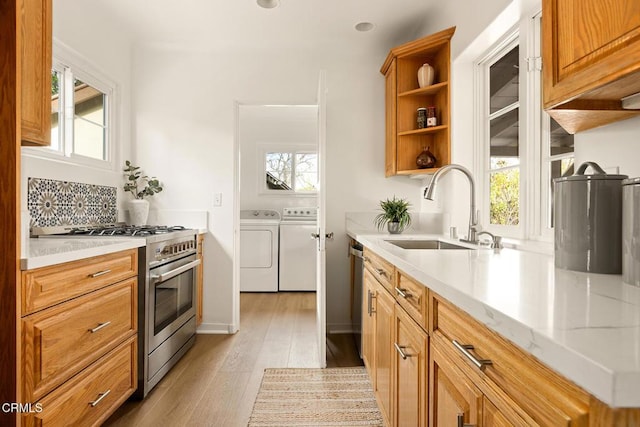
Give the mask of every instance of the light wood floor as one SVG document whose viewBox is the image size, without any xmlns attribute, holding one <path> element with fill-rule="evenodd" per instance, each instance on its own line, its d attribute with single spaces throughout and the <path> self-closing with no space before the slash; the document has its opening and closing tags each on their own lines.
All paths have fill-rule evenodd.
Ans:
<svg viewBox="0 0 640 427">
<path fill-rule="evenodd" d="M 293 367 L 318 367 L 315 319 L 315 293 L 242 293 L 241 298 L 241 329 L 236 335 L 198 335 L 194 346 L 142 402 L 127 402 L 106 422 L 107 426 L 163 427 L 184 426 L 246 426 L 261 382 L 264 368 Z M 363 364 L 356 353 L 351 334 L 339 335 L 330 335 L 327 340 L 327 366 L 332 367 L 357 366 Z"/>
</svg>

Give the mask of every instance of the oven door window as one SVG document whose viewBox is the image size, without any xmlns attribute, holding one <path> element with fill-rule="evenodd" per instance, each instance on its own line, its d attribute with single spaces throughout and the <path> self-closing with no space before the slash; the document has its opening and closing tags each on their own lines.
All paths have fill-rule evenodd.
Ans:
<svg viewBox="0 0 640 427">
<path fill-rule="evenodd" d="M 155 282 L 155 289 L 154 326 L 154 334 L 157 334 L 186 312 L 194 307 L 193 294 L 194 296 L 194 269 L 190 269 L 183 273 L 162 282 Z"/>
</svg>

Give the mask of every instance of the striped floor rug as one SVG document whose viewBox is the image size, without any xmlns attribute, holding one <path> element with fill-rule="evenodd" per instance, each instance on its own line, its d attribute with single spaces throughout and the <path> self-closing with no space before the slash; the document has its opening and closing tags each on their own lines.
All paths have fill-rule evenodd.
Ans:
<svg viewBox="0 0 640 427">
<path fill-rule="evenodd" d="M 249 427 L 284 426 L 382 426 L 383 422 L 374 396 L 369 378 L 364 368 L 298 369 L 294 368 L 265 370 L 261 386 L 257 396 L 249 423 Z"/>
</svg>

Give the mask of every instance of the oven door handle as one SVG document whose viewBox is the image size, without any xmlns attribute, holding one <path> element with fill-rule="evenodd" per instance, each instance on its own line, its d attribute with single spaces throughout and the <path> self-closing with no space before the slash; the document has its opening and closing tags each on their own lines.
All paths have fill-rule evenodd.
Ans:
<svg viewBox="0 0 640 427">
<path fill-rule="evenodd" d="M 150 277 L 152 281 L 157 282 L 163 282 L 176 276 L 201 264 L 200 258 L 195 260 L 175 269 L 165 273 L 157 275 L 151 275 Z"/>
</svg>

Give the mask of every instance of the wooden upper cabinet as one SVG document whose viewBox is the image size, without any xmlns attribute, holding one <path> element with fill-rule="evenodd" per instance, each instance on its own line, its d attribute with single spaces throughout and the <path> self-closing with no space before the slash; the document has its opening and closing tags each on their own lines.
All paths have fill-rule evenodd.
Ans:
<svg viewBox="0 0 640 427">
<path fill-rule="evenodd" d="M 455 31 L 455 26 L 429 36 L 392 48 L 387 57 L 380 71 L 385 77 L 385 89 L 386 93 L 385 104 L 385 176 L 432 173 L 439 167 L 450 163 L 451 156 L 450 141 L 450 40 Z M 417 108 L 435 107 L 437 125 L 418 129 Z M 432 85 L 420 88 L 418 82 L 418 70 L 426 62 L 434 68 L 435 77 Z M 426 147 L 436 158 L 436 168 L 419 169 L 415 160 Z"/>
<path fill-rule="evenodd" d="M 544 107 L 570 134 L 639 115 L 640 111 L 623 109 L 622 99 L 640 92 L 640 2 L 636 0 L 543 0 L 543 57 Z"/>
<path fill-rule="evenodd" d="M 21 112 L 22 120 L 22 145 L 51 145 L 51 101 L 52 35 L 52 0 L 18 0 L 22 11 L 21 22 L 21 37 L 22 41 L 21 50 L 22 102 Z"/>
</svg>

